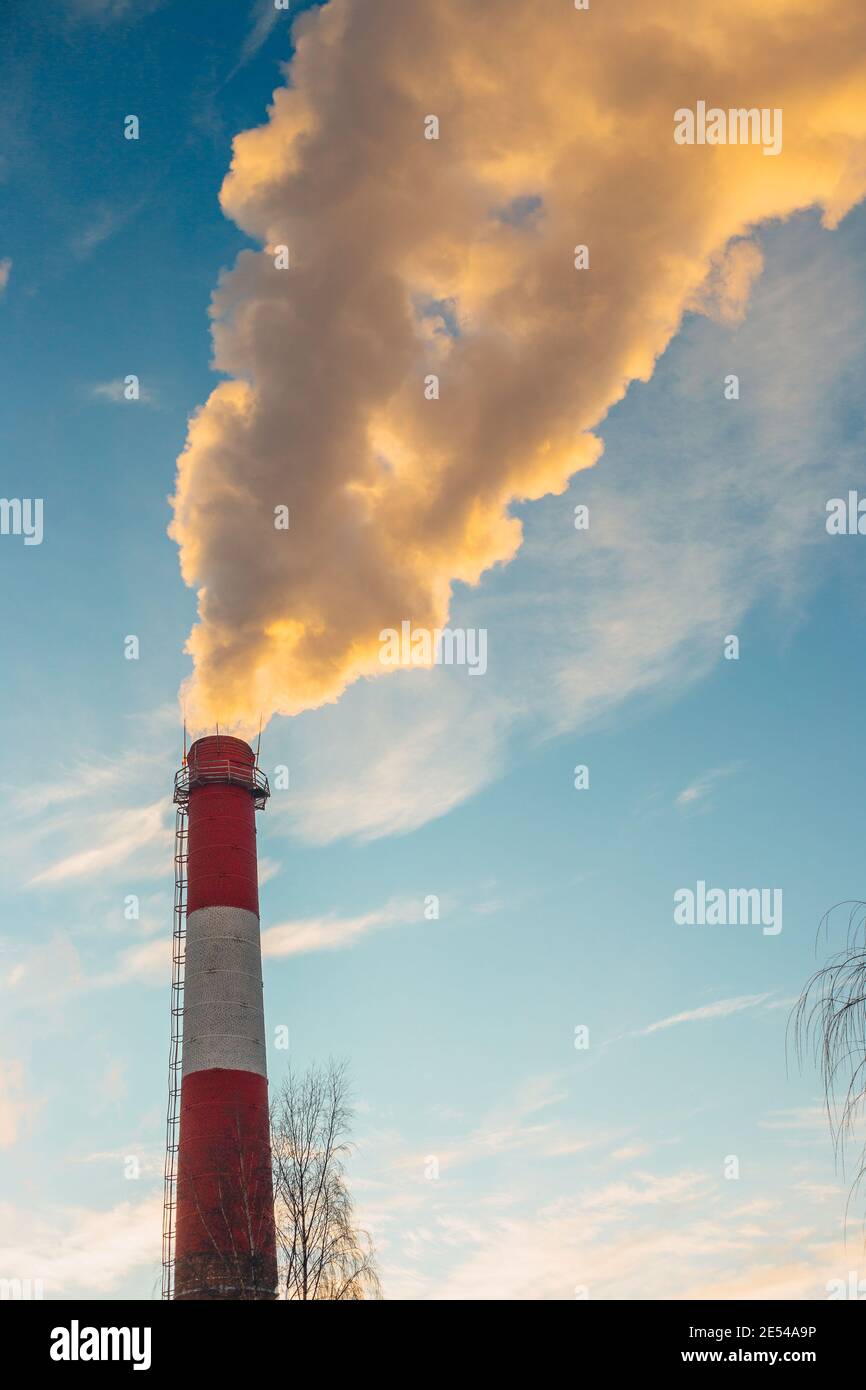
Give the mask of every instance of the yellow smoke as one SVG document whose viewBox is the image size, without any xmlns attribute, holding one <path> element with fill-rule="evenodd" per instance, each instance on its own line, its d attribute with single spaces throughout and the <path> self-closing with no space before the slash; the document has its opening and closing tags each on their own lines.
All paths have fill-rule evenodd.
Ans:
<svg viewBox="0 0 866 1390">
<path fill-rule="evenodd" d="M 242 253 L 213 296 L 215 366 L 228 376 L 193 419 L 179 465 L 172 526 L 186 582 L 198 590 L 200 618 L 188 641 L 195 667 L 186 697 L 192 723 L 253 727 L 260 712 L 292 714 L 337 698 L 351 681 L 378 673 L 381 629 L 444 626 L 454 582 L 476 583 L 491 566 L 511 560 L 522 541 L 511 503 L 562 491 L 575 471 L 594 465 L 603 446 L 593 431 L 635 378 L 646 380 L 688 309 L 739 319 L 762 261 L 748 231 L 763 220 L 817 205 L 832 227 L 866 193 L 866 9 L 860 0 L 640 0 L 577 11 L 568 0 L 332 0 L 295 22 L 296 57 L 262 127 L 238 135 L 221 196 L 223 210 L 264 249 Z M 755 146 L 678 145 L 673 138 L 675 110 L 702 102 L 718 107 L 782 109 L 784 147 L 772 158 Z M 574 269 L 575 246 L 589 247 L 589 269 Z M 275 528 L 275 508 L 289 508 L 289 529 Z M 439 399 L 426 399 L 425 380 L 439 377 Z M 425 139 L 428 116 L 438 117 L 439 139 Z M 280 245 L 289 249 L 289 269 L 274 265 Z"/>
</svg>

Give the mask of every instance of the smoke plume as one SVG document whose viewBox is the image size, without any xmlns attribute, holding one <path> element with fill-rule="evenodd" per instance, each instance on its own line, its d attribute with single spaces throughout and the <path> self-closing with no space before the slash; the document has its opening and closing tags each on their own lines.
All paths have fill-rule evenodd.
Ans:
<svg viewBox="0 0 866 1390">
<path fill-rule="evenodd" d="M 185 581 L 199 592 L 199 619 L 188 641 L 195 668 L 186 694 L 192 722 L 250 727 L 262 712 L 292 714 L 334 699 L 357 678 L 378 674 L 381 629 L 445 625 L 454 584 L 476 585 L 489 567 L 509 562 L 522 542 L 512 503 L 562 492 L 575 472 L 595 464 L 603 448 L 595 431 L 633 379 L 647 380 L 687 310 L 740 318 L 761 256 L 748 234 L 760 221 L 818 205 L 831 227 L 866 193 L 866 9 L 859 0 L 663 0 L 574 8 L 568 0 L 332 0 L 295 22 L 296 54 L 262 126 L 236 137 L 221 207 L 256 243 L 221 280 L 213 300 L 214 364 L 226 376 L 192 420 L 179 466 L 172 527 Z M 784 113 L 781 153 L 766 158 L 760 145 L 677 144 L 674 112 L 702 103 L 719 108 L 767 108 Z M 575 247 L 588 247 L 589 268 L 575 269 Z"/>
</svg>

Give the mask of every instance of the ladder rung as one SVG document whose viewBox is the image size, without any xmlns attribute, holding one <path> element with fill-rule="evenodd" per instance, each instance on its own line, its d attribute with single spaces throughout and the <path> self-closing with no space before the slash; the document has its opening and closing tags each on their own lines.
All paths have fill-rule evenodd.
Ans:
<svg viewBox="0 0 866 1390">
<path fill-rule="evenodd" d="M 166 1154 L 164 1176 L 163 1268 L 162 1299 L 170 1299 L 174 1291 L 174 1220 L 176 1212 L 176 1160 L 179 1149 L 178 1139 L 180 1087 L 178 1083 L 182 1066 L 182 1029 L 187 899 L 188 834 L 187 811 L 185 805 L 178 805 L 176 817 L 175 861 L 175 883 L 173 920 L 171 1024 L 166 1132 Z"/>
</svg>

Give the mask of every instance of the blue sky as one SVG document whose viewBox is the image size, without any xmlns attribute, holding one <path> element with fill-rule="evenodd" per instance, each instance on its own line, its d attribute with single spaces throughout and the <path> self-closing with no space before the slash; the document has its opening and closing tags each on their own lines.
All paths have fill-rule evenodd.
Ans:
<svg viewBox="0 0 866 1390">
<path fill-rule="evenodd" d="M 842 1243 L 846 1182 L 835 1171 L 816 1073 L 785 1066 L 788 1010 L 814 966 L 817 922 L 832 904 L 862 895 L 863 539 L 825 533 L 826 500 L 862 487 L 866 212 L 858 207 L 832 232 L 810 211 L 759 229 L 765 266 L 739 325 L 689 314 L 648 383 L 634 384 L 601 426 L 605 456 L 562 495 L 519 506 L 526 542 L 513 563 L 454 593 L 452 621 L 489 630 L 488 676 L 441 668 L 355 684 L 338 703 L 268 725 L 261 764 L 291 769 L 260 821 L 266 1022 L 290 1026 L 292 1062 L 348 1057 L 358 1100 L 351 1182 L 391 1297 L 653 1297 L 735 1293 L 818 1298 L 861 1259 L 857 1212 Z M 188 416 L 213 389 L 207 307 L 220 273 L 249 241 L 219 210 L 233 134 L 261 121 L 290 49 L 286 19 L 266 27 L 261 7 L 94 4 L 5 19 L 1 258 L 12 262 L 1 306 L 3 495 L 45 498 L 44 544 L 0 540 L 4 621 L 0 1153 L 0 1276 L 42 1278 L 51 1296 L 150 1297 L 158 1279 L 169 996 L 173 772 L 182 751 L 176 700 L 196 598 L 180 581 L 168 503 Z M 675 927 L 672 894 L 703 879 L 712 886 L 781 887 L 784 929 Z M 140 402 L 114 399 L 128 372 L 141 378 Z M 141 114 L 140 142 L 119 137 L 126 113 Z M 723 399 L 726 373 L 739 373 L 740 400 Z M 590 531 L 572 527 L 576 504 L 590 506 Z M 723 660 L 723 640 L 739 635 L 740 660 Z M 573 788 L 575 764 L 590 767 L 590 789 Z M 140 660 L 123 659 L 126 635 L 139 636 Z M 139 921 L 123 919 L 128 894 L 141 900 Z M 271 1082 L 278 1081 L 287 1056 L 271 1049 Z M 440 898 L 439 920 L 422 915 L 428 894 Z M 579 1024 L 590 1028 L 589 1049 L 573 1046 Z"/>
</svg>

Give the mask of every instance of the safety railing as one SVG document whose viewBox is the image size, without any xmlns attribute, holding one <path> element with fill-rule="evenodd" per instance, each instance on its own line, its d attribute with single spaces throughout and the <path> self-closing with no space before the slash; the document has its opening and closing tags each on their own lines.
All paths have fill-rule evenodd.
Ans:
<svg viewBox="0 0 866 1390">
<path fill-rule="evenodd" d="M 270 794 L 268 780 L 259 767 L 231 759 L 209 760 L 205 763 L 192 762 L 183 766 L 175 775 L 174 800 L 178 806 L 187 806 L 190 790 L 210 785 L 234 785 L 244 787 L 254 795 L 256 809 L 263 809 Z"/>
</svg>

